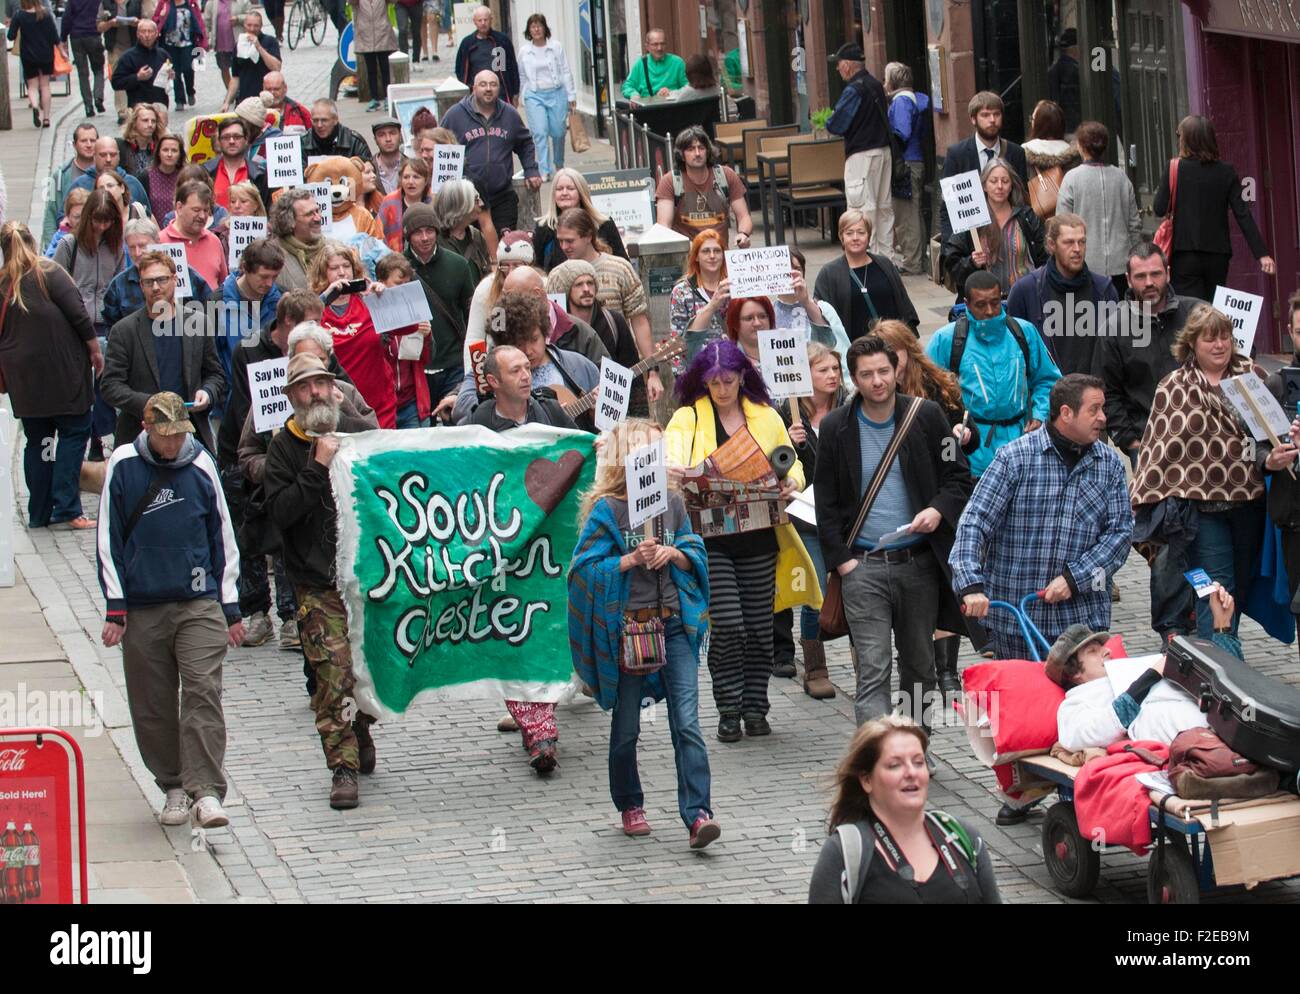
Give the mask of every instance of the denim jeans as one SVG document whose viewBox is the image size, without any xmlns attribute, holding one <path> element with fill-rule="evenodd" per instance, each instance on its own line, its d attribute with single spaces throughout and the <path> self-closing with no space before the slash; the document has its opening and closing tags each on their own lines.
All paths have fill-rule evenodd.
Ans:
<svg viewBox="0 0 1300 994">
<path fill-rule="evenodd" d="M 421 56 L 424 9 L 422 1 L 412 6 L 395 5 L 399 50 L 409 53 L 412 62 L 419 61 Z"/>
<path fill-rule="evenodd" d="M 699 659 L 692 650 L 679 619 L 671 618 L 665 621 L 667 664 L 658 672 L 665 688 L 665 699 L 677 773 L 679 813 L 688 829 L 702 812 L 711 816 L 709 760 L 698 720 L 698 681 Z M 637 767 L 636 748 L 640 725 L 643 678 L 620 673 L 617 698 L 613 711 L 609 750 L 609 770 L 611 797 L 620 813 L 645 804 Z"/>
<path fill-rule="evenodd" d="M 890 682 L 892 664 L 891 635 L 898 651 L 900 692 L 904 706 L 901 711 L 928 728 L 931 724 L 925 710 L 929 703 L 937 700 L 937 680 L 934 663 L 933 636 L 936 628 L 940 585 L 944 580 L 935 557 L 927 546 L 906 563 L 892 564 L 878 558 L 860 557 L 858 566 L 842 578 L 843 604 L 859 666 L 854 709 L 857 725 L 892 712 Z"/>
<path fill-rule="evenodd" d="M 79 475 L 91 429 L 91 414 L 89 410 L 81 414 L 46 418 L 21 418 L 27 440 L 24 452 L 24 472 L 29 492 L 28 510 L 30 527 L 41 527 L 78 518 L 83 514 L 79 485 Z M 57 435 L 57 440 L 51 448 L 50 443 Z"/>
<path fill-rule="evenodd" d="M 1236 635 L 1242 606 L 1257 571 L 1265 517 L 1264 501 L 1260 500 L 1220 512 L 1200 512 L 1197 536 L 1188 551 L 1187 569 L 1202 568 L 1233 595 L 1237 602 L 1231 632 Z M 1213 620 L 1206 598 L 1196 598 L 1197 633 L 1202 638 L 1209 638 L 1213 631 Z"/>
<path fill-rule="evenodd" d="M 400 429 L 417 428 L 426 426 L 426 422 L 420 418 L 417 401 L 413 400 L 400 406 L 396 413 L 396 428 Z"/>
<path fill-rule="evenodd" d="M 112 406 L 106 403 L 102 398 L 100 392 L 101 377 L 96 377 L 94 385 L 95 400 L 92 409 L 92 424 L 91 433 L 98 438 L 115 434 L 116 424 L 116 413 Z M 103 328 L 103 333 L 98 335 L 98 341 L 102 355 L 107 355 L 107 329 L 102 326 L 97 326 L 97 333 Z"/>
<path fill-rule="evenodd" d="M 819 589 L 824 593 L 826 570 L 822 553 L 816 531 L 810 526 L 801 525 L 796 526 L 799 536 L 813 563 L 815 579 Z M 800 626 L 801 630 L 801 638 L 805 640 L 816 640 L 820 637 L 819 610 L 806 605 L 801 608 Z"/>
<path fill-rule="evenodd" d="M 568 111 L 567 93 L 563 85 L 549 90 L 529 90 L 524 97 L 529 129 L 534 137 L 537 166 L 543 177 L 551 176 L 564 165 L 565 145 Z"/>
</svg>

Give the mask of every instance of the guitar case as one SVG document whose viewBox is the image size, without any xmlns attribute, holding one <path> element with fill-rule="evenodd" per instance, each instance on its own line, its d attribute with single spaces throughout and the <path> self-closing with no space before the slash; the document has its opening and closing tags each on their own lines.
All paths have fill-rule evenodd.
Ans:
<svg viewBox="0 0 1300 994">
<path fill-rule="evenodd" d="M 1184 688 L 1197 700 L 1211 727 L 1229 747 L 1249 759 L 1292 775 L 1300 771 L 1300 689 L 1260 673 L 1210 641 L 1188 637 L 1175 637 L 1169 644 L 1165 678 Z"/>
</svg>

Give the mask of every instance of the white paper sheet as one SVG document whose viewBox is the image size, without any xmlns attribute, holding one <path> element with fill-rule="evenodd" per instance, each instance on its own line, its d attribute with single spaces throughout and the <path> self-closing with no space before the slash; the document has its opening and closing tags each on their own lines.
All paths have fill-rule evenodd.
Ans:
<svg viewBox="0 0 1300 994">
<path fill-rule="evenodd" d="M 367 293 L 362 297 L 371 315 L 376 332 L 381 333 L 411 326 L 423 321 L 430 321 L 432 316 L 422 284 L 418 280 L 399 286 L 389 287 L 381 294 Z"/>
</svg>

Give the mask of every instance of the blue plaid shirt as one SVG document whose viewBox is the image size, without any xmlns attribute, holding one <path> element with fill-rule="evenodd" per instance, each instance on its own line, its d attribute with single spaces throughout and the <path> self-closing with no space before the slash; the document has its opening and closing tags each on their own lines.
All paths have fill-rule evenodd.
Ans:
<svg viewBox="0 0 1300 994">
<path fill-rule="evenodd" d="M 949 560 L 956 594 L 981 587 L 990 600 L 1017 602 L 1026 594 L 1042 589 L 1058 576 L 1065 576 L 1075 593 L 1068 600 L 1050 605 L 1038 601 L 1031 609 L 1032 619 L 1051 643 L 1071 624 L 1082 623 L 1095 632 L 1109 629 L 1111 610 L 1109 581 L 1128 558 L 1133 524 L 1124 468 L 1117 453 L 1102 442 L 1094 443 L 1071 472 L 1051 441 L 1045 426 L 1002 447 L 979 481 L 959 521 Z M 1009 611 L 990 610 L 987 621 L 988 628 L 1007 635 L 1019 635 L 1019 629 Z"/>
</svg>

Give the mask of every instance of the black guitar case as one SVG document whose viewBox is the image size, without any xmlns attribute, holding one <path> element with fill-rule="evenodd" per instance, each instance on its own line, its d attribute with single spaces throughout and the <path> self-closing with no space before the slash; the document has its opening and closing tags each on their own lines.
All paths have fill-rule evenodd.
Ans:
<svg viewBox="0 0 1300 994">
<path fill-rule="evenodd" d="M 1188 691 L 1199 703 L 1212 728 L 1230 748 L 1251 760 L 1293 775 L 1300 770 L 1300 689 L 1260 673 L 1210 641 L 1187 637 L 1175 637 L 1169 644 L 1165 677 Z"/>
</svg>

